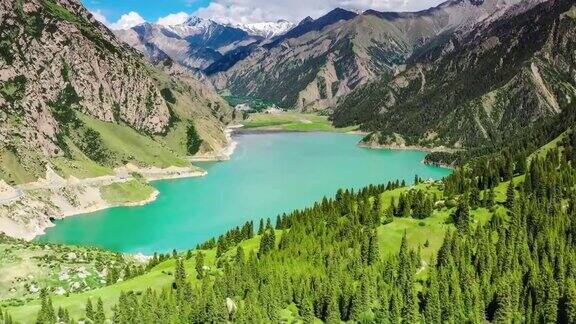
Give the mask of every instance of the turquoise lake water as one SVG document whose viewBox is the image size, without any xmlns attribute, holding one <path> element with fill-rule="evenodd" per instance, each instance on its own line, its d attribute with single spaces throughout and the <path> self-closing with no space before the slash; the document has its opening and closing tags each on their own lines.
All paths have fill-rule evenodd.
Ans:
<svg viewBox="0 0 576 324">
<path fill-rule="evenodd" d="M 58 221 L 37 241 L 96 246 L 119 252 L 151 254 L 155 252 L 164 252 L 189 249 L 246 221 L 269 217 L 274 221 L 278 214 L 309 206 L 327 196 L 332 197 L 339 188 L 361 188 L 370 184 L 378 184 L 398 179 L 412 183 L 416 174 L 425 179 L 431 178 L 439 179 L 451 173 L 449 169 L 425 165 L 421 162 L 425 156 L 425 152 L 393 150 L 371 150 L 356 146 L 361 137 L 356 135 L 327 133 L 271 133 L 238 135 L 234 138 L 238 143 L 237 150 L 230 161 L 198 164 L 210 173 L 205 177 L 160 181 L 152 183 L 160 192 L 159 198 L 153 203 L 139 207 L 120 207 Z"/>
</svg>

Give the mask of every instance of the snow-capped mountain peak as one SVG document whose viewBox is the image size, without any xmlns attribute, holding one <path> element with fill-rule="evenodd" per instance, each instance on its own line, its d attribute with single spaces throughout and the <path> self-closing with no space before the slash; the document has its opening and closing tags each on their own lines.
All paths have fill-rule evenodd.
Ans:
<svg viewBox="0 0 576 324">
<path fill-rule="evenodd" d="M 260 36 L 268 39 L 284 34 L 295 26 L 295 24 L 286 20 L 279 20 L 275 22 L 263 22 L 255 23 L 239 24 L 231 25 L 237 28 L 241 29 L 252 35 L 256 36 Z"/>
</svg>

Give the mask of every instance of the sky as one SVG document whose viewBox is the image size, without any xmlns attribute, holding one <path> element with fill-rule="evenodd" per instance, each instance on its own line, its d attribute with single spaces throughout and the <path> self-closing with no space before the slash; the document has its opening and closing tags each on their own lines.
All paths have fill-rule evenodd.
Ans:
<svg viewBox="0 0 576 324">
<path fill-rule="evenodd" d="M 367 9 L 373 9 L 383 11 L 414 11 L 426 9 L 439 4 L 444 0 L 81 0 L 84 4 L 95 16 L 99 20 L 113 29 L 127 29 L 146 21 L 168 25 L 181 23 L 191 16 L 197 16 L 221 22 L 234 24 L 243 23 L 253 23 L 275 21 L 283 19 L 296 23 L 308 16 L 317 18 L 335 8 L 339 7 L 360 12 Z"/>
</svg>

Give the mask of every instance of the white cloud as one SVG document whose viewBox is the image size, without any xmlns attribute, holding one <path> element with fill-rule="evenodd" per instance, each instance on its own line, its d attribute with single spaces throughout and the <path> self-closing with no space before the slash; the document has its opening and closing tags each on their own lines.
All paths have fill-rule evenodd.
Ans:
<svg viewBox="0 0 576 324">
<path fill-rule="evenodd" d="M 446 0 L 213 0 L 208 6 L 199 9 L 191 14 L 184 12 L 173 13 L 163 17 L 158 18 L 157 23 L 163 25 L 173 25 L 183 23 L 192 15 L 225 23 L 249 23 L 268 22 L 283 19 L 296 23 L 308 16 L 317 18 L 337 7 L 361 12 L 368 9 L 383 11 L 416 11 L 425 9 L 439 4 Z M 92 12 L 95 18 L 112 29 L 129 29 L 146 21 L 136 12 L 132 11 L 121 16 L 117 22 L 110 22 L 100 9 Z M 197 0 L 185 0 L 188 5 Z"/>
<path fill-rule="evenodd" d="M 176 25 L 184 23 L 191 16 L 187 13 L 183 12 L 178 12 L 180 13 L 176 13 L 170 14 L 164 17 L 160 17 L 157 21 L 157 24 L 161 25 L 166 26 Z"/>
<path fill-rule="evenodd" d="M 92 14 L 96 20 L 108 26 L 110 24 L 109 22 L 101 10 L 97 10 L 95 11 L 91 11 Z"/>
<path fill-rule="evenodd" d="M 144 18 L 143 18 L 136 12 L 133 11 L 126 14 L 122 15 L 118 21 L 117 22 L 108 24 L 109 28 L 113 30 L 117 30 L 128 29 L 143 23 L 145 22 Z"/>
<path fill-rule="evenodd" d="M 249 23 L 269 21 L 274 21 L 280 19 L 284 19 L 297 22 L 308 16 L 316 18 L 337 7 L 359 11 L 363 11 L 369 9 L 373 9 L 381 11 L 414 11 L 426 9 L 439 4 L 445 0 L 213 0 L 208 6 L 198 10 L 195 14 L 203 18 L 209 18 L 218 21 L 236 23 Z"/>
</svg>

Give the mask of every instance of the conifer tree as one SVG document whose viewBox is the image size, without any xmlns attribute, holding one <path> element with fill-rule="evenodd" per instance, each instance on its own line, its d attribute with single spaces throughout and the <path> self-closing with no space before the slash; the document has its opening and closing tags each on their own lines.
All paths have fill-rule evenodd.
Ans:
<svg viewBox="0 0 576 324">
<path fill-rule="evenodd" d="M 470 209 L 471 207 L 473 210 L 477 209 L 480 205 L 480 191 L 474 184 L 470 193 L 469 200 Z"/>
<path fill-rule="evenodd" d="M 104 309 L 103 304 L 103 302 L 101 298 L 99 298 L 97 303 L 97 307 L 94 316 L 94 323 L 97 324 L 102 324 L 106 321 Z"/>
<path fill-rule="evenodd" d="M 566 296 L 565 303 L 564 307 L 566 315 L 565 316 L 565 320 L 569 323 L 576 323 L 576 284 L 574 279 L 570 278 L 568 281 L 566 291 Z"/>
<path fill-rule="evenodd" d="M 197 272 L 197 278 L 199 279 L 203 278 L 204 274 L 204 254 L 202 251 L 198 251 L 196 254 L 195 261 L 195 268 Z"/>
<path fill-rule="evenodd" d="M 340 323 L 340 317 L 339 308 L 337 303 L 337 299 L 333 292 L 328 295 L 328 299 L 326 309 L 326 318 L 325 320 L 327 324 L 335 324 Z"/>
<path fill-rule="evenodd" d="M 468 233 L 470 228 L 470 217 L 468 204 L 466 198 L 462 198 L 459 203 L 458 207 L 453 215 L 454 222 L 458 230 L 462 233 Z"/>
<path fill-rule="evenodd" d="M 177 259 L 176 261 L 175 270 L 174 283 L 173 287 L 177 289 L 181 289 L 184 287 L 186 280 L 186 274 L 185 270 L 184 263 L 181 259 Z"/>
<path fill-rule="evenodd" d="M 94 316 L 94 311 L 92 302 L 90 298 L 88 298 L 85 310 L 86 316 L 86 318 L 93 321 L 95 317 Z"/>
<path fill-rule="evenodd" d="M 301 317 L 305 324 L 306 323 L 312 323 L 314 320 L 314 311 L 312 301 L 310 296 L 308 296 L 303 299 L 301 308 L 300 309 L 301 313 Z"/>
<path fill-rule="evenodd" d="M 371 231 L 370 230 L 369 242 L 368 246 L 367 261 L 368 265 L 372 265 L 378 261 L 379 255 L 378 238 L 377 231 L 376 229 Z"/>
<path fill-rule="evenodd" d="M 441 311 L 440 302 L 439 289 L 437 277 L 435 270 L 430 270 L 428 290 L 427 289 L 426 300 L 424 315 L 425 321 L 428 323 L 441 323 Z"/>
<path fill-rule="evenodd" d="M 52 302 L 48 295 L 48 291 L 44 288 L 42 289 L 40 294 L 41 302 L 41 308 L 37 319 L 37 323 L 45 324 L 49 324 L 56 323 L 57 319 L 56 314 L 53 307 Z"/>
<path fill-rule="evenodd" d="M 514 184 L 513 180 L 510 180 L 506 193 L 506 196 L 505 207 L 511 210 L 514 208 L 515 196 Z"/>
</svg>

